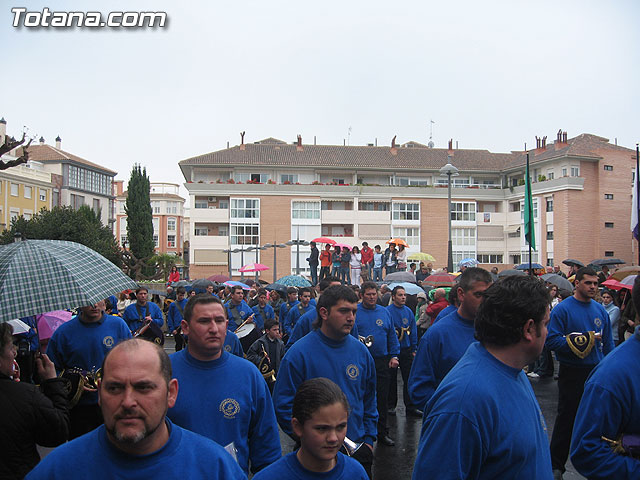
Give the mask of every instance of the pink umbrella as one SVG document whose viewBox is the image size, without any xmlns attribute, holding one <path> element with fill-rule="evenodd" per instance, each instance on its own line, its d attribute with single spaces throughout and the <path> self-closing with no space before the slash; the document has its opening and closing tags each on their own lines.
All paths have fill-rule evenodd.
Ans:
<svg viewBox="0 0 640 480">
<path fill-rule="evenodd" d="M 336 243 L 335 242 L 334 247 L 341 247 L 339 248 L 343 249 L 347 248 L 345 249 L 351 250 L 352 248 L 352 247 L 346 244 L 340 243 Z"/>
<path fill-rule="evenodd" d="M 268 270 L 271 268 L 267 266 L 259 263 L 251 263 L 241 267 L 239 270 L 241 272 L 256 272 L 261 271 Z"/>
<path fill-rule="evenodd" d="M 36 318 L 38 327 L 38 331 L 40 340 L 49 339 L 58 327 L 72 318 L 71 312 L 59 310 L 37 315 Z"/>
</svg>

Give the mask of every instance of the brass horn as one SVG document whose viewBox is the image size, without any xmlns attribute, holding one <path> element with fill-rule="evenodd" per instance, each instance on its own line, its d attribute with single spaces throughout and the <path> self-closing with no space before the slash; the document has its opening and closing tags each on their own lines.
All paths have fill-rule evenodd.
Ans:
<svg viewBox="0 0 640 480">
<path fill-rule="evenodd" d="M 367 348 L 368 348 L 372 346 L 374 342 L 374 338 L 373 335 L 369 335 L 366 337 L 358 335 L 359 339 Z"/>
<path fill-rule="evenodd" d="M 264 378 L 268 383 L 275 383 L 276 379 L 275 370 L 271 366 L 270 358 L 267 353 L 264 347 L 264 344 L 261 344 L 263 357 L 260 361 L 258 367 Z"/>
<path fill-rule="evenodd" d="M 400 342 L 403 340 L 405 333 L 408 337 L 410 334 L 410 327 L 402 327 L 400 328 L 396 328 L 396 333 Z"/>
<path fill-rule="evenodd" d="M 351 440 L 347 437 L 345 436 L 343 443 L 343 446 L 341 450 L 345 452 L 348 456 L 352 456 L 362 447 L 363 443 L 364 442 L 358 443 L 357 443 Z"/>
</svg>

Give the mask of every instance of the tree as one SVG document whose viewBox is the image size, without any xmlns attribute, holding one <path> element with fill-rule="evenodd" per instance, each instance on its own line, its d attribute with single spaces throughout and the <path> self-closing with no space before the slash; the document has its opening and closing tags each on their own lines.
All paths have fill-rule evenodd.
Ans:
<svg viewBox="0 0 640 480">
<path fill-rule="evenodd" d="M 169 274 L 171 269 L 179 258 L 179 257 L 165 253 L 155 255 L 151 258 L 149 263 L 153 264 L 156 271 L 160 278 L 162 278 L 166 282 L 168 279 Z"/>
<path fill-rule="evenodd" d="M 146 173 L 146 168 L 141 168 L 139 164 L 133 166 L 127 188 L 127 198 L 125 206 L 125 212 L 127 215 L 127 236 L 130 251 L 134 258 L 143 262 L 148 262 L 154 254 L 153 225 L 153 218 L 150 197 L 150 181 Z M 150 276 L 154 273 L 152 268 L 144 268 L 138 272 L 145 276 Z"/>
<path fill-rule="evenodd" d="M 11 227 L 0 234 L 0 244 L 7 244 L 13 242 L 16 233 L 22 234 L 25 239 L 44 239 L 73 241 L 89 247 L 109 260 L 120 268 L 122 263 L 117 243 L 110 228 L 102 225 L 99 212 L 94 212 L 88 205 L 84 205 L 77 210 L 67 206 L 61 207 L 54 207 L 51 211 L 44 209 L 28 220 L 21 216 L 11 221 Z"/>
<path fill-rule="evenodd" d="M 21 155 L 14 160 L 5 162 L 0 160 L 0 170 L 4 170 L 18 165 L 27 163 L 28 159 L 28 149 L 33 139 L 32 137 L 27 144 L 22 149 Z M 24 144 L 26 137 L 26 133 L 23 133 L 21 140 L 17 140 L 13 137 L 5 136 L 4 143 L 0 145 L 0 158 L 3 155 Z"/>
</svg>

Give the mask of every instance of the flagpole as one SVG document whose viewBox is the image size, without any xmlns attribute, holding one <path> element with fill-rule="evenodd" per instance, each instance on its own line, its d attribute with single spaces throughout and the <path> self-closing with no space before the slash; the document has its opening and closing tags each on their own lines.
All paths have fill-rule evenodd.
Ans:
<svg viewBox="0 0 640 480">
<path fill-rule="evenodd" d="M 530 195 L 530 201 L 528 206 L 529 212 L 529 219 L 528 217 L 529 225 L 530 238 L 531 240 L 532 231 L 534 223 L 532 220 L 533 216 L 532 190 L 531 181 L 529 174 L 529 154 L 527 150 L 526 161 L 526 176 L 527 174 L 526 184 L 529 188 L 525 187 L 525 190 L 527 190 L 526 195 Z M 533 275 L 532 266 L 532 247 L 531 242 L 529 239 L 529 276 Z"/>
</svg>

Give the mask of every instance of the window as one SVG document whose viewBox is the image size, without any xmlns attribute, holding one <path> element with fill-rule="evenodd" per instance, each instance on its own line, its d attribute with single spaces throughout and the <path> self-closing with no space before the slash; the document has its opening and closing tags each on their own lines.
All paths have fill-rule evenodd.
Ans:
<svg viewBox="0 0 640 480">
<path fill-rule="evenodd" d="M 333 183 L 342 185 L 345 184 L 345 180 L 343 179 L 341 179 L 333 178 L 331 182 Z"/>
<path fill-rule="evenodd" d="M 206 209 L 208 208 L 208 204 L 207 200 L 197 199 L 195 201 L 195 209 Z"/>
<path fill-rule="evenodd" d="M 120 243 L 123 247 L 127 242 L 127 235 L 122 234 L 120 237 Z"/>
<path fill-rule="evenodd" d="M 501 254 L 478 254 L 477 257 L 478 262 L 482 264 L 499 264 L 503 263 L 503 255 Z"/>
<path fill-rule="evenodd" d="M 156 233 L 157 234 L 159 230 L 159 218 L 155 217 L 152 220 L 153 229 L 154 233 Z"/>
<path fill-rule="evenodd" d="M 176 235 L 168 235 L 167 238 L 167 247 L 170 248 L 175 248 L 176 246 Z"/>
<path fill-rule="evenodd" d="M 231 244 L 236 245 L 255 245 L 259 244 L 259 224 L 231 224 Z"/>
<path fill-rule="evenodd" d="M 533 202 L 533 216 L 534 220 L 538 218 L 538 199 L 534 197 Z M 520 206 L 521 214 L 521 220 L 524 221 L 524 202 L 522 202 Z"/>
<path fill-rule="evenodd" d="M 231 218 L 259 218 L 259 200 L 255 199 L 231 199 Z"/>
<path fill-rule="evenodd" d="M 353 201 L 321 201 L 321 210 L 353 210 Z"/>
<path fill-rule="evenodd" d="M 13 183 L 11 183 L 11 195 L 14 196 L 18 196 L 19 194 L 19 184 Z"/>
<path fill-rule="evenodd" d="M 27 212 L 23 213 L 23 216 L 25 220 L 30 220 L 32 217 L 32 213 L 28 213 Z"/>
<path fill-rule="evenodd" d="M 554 238 L 554 234 L 553 230 L 547 230 L 546 235 L 546 239 L 549 240 L 553 240 Z"/>
<path fill-rule="evenodd" d="M 451 221 L 471 221 L 475 222 L 476 218 L 476 202 L 454 202 L 451 206 Z"/>
<path fill-rule="evenodd" d="M 554 266 L 553 257 L 548 257 L 547 260 L 546 266 Z"/>
<path fill-rule="evenodd" d="M 228 200 L 220 200 L 219 203 L 219 209 L 227 209 L 229 208 L 229 204 Z"/>
<path fill-rule="evenodd" d="M 24 188 L 24 198 L 29 199 L 33 198 L 32 197 L 32 187 L 30 186 L 25 185 Z"/>
<path fill-rule="evenodd" d="M 292 219 L 320 219 L 320 202 L 312 202 L 292 201 Z"/>
<path fill-rule="evenodd" d="M 512 212 L 520 211 L 520 202 L 511 202 L 509 205 L 509 211 Z"/>
<path fill-rule="evenodd" d="M 229 235 L 229 229 L 228 225 L 220 225 L 218 228 L 218 236 L 225 236 L 225 237 Z"/>
<path fill-rule="evenodd" d="M 167 214 L 177 214 L 178 212 L 178 203 L 176 202 L 167 202 Z"/>
<path fill-rule="evenodd" d="M 243 183 L 251 182 L 258 183 L 266 183 L 269 178 L 269 174 L 259 173 L 246 173 L 240 172 L 234 174 L 234 179 L 236 183 L 242 182 Z"/>
<path fill-rule="evenodd" d="M 562 177 L 566 177 L 567 175 L 567 171 L 568 173 L 567 167 L 562 167 Z"/>
<path fill-rule="evenodd" d="M 476 228 L 452 228 L 452 251 L 454 263 L 457 263 L 465 258 L 471 257 L 475 258 L 476 254 Z"/>
<path fill-rule="evenodd" d="M 614 223 L 612 222 L 605 222 L 604 224 L 605 228 L 614 228 Z"/>
<path fill-rule="evenodd" d="M 98 199 L 93 199 L 93 209 L 96 213 L 100 212 L 101 207 L 100 206 L 100 200 Z"/>
<path fill-rule="evenodd" d="M 401 186 L 427 186 L 429 181 L 425 178 L 400 177 L 396 177 L 396 185 Z"/>
<path fill-rule="evenodd" d="M 11 209 L 10 212 L 10 220 L 12 221 L 16 219 L 20 216 L 20 214 L 19 210 L 13 209 Z"/>
<path fill-rule="evenodd" d="M 369 211 L 390 211 L 390 203 L 386 202 L 369 202 L 360 201 L 358 204 L 358 210 Z"/>
<path fill-rule="evenodd" d="M 519 238 L 521 233 L 521 229 L 519 226 L 515 232 L 509 232 L 508 234 L 508 238 Z"/>
<path fill-rule="evenodd" d="M 154 234 L 153 236 L 154 246 L 156 248 L 160 247 L 159 246 L 159 238 L 158 234 Z"/>
<path fill-rule="evenodd" d="M 579 166 L 571 166 L 571 175 L 572 177 L 576 177 L 580 176 Z"/>
<path fill-rule="evenodd" d="M 393 203 L 393 220 L 419 220 L 419 203 Z"/>
<path fill-rule="evenodd" d="M 174 218 L 168 218 L 167 221 L 167 230 L 170 231 L 175 231 L 176 229 L 176 219 Z"/>
<path fill-rule="evenodd" d="M 553 212 L 553 199 L 547 199 L 546 202 L 546 212 Z"/>
<path fill-rule="evenodd" d="M 511 256 L 510 254 L 511 261 L 510 263 L 516 264 L 520 264 L 521 262 L 521 256 L 518 254 L 512 254 Z"/>
<path fill-rule="evenodd" d="M 613 166 L 611 165 L 604 165 L 604 170 L 607 171 L 613 171 Z"/>
<path fill-rule="evenodd" d="M 548 170 L 546 175 L 548 180 L 550 180 L 554 179 L 554 171 L 552 170 Z"/>
<path fill-rule="evenodd" d="M 452 183 L 454 188 L 455 187 L 460 188 L 464 188 L 469 187 L 470 183 L 469 179 L 467 178 L 463 178 L 457 177 L 455 178 L 454 178 Z"/>
<path fill-rule="evenodd" d="M 392 230 L 392 234 L 393 238 L 401 238 L 405 240 L 409 245 L 411 247 L 411 251 L 419 251 L 420 245 L 420 229 L 416 228 L 394 227 Z"/>
<path fill-rule="evenodd" d="M 39 200 L 42 201 L 46 201 L 47 199 L 47 191 L 44 189 L 39 189 Z"/>
<path fill-rule="evenodd" d="M 607 200 L 612 200 L 614 199 L 614 195 L 612 194 L 604 194 L 604 199 Z"/>
<path fill-rule="evenodd" d="M 161 202 L 157 201 L 152 201 L 154 202 L 151 202 L 154 215 L 155 214 L 160 214 L 161 204 Z"/>
<path fill-rule="evenodd" d="M 71 207 L 75 210 L 79 209 L 83 204 L 84 206 L 84 196 L 75 194 L 70 194 L 70 199 Z"/>
<path fill-rule="evenodd" d="M 207 227 L 197 226 L 195 226 L 194 229 L 194 235 L 197 236 L 208 236 L 208 231 L 209 231 Z"/>
<path fill-rule="evenodd" d="M 614 255 L 614 251 L 605 251 L 604 256 L 607 257 L 613 257 Z"/>
<path fill-rule="evenodd" d="M 70 165 L 68 172 L 68 183 L 70 187 L 107 195 L 111 195 L 111 179 L 108 175 L 92 171 L 72 165 Z"/>
<path fill-rule="evenodd" d="M 126 201 L 120 201 L 119 203 L 118 201 L 119 207 L 119 213 L 124 214 L 126 213 L 125 210 Z"/>
<path fill-rule="evenodd" d="M 298 182 L 298 175 L 296 174 L 282 174 L 280 177 L 280 183 L 285 184 L 294 184 Z"/>
</svg>

